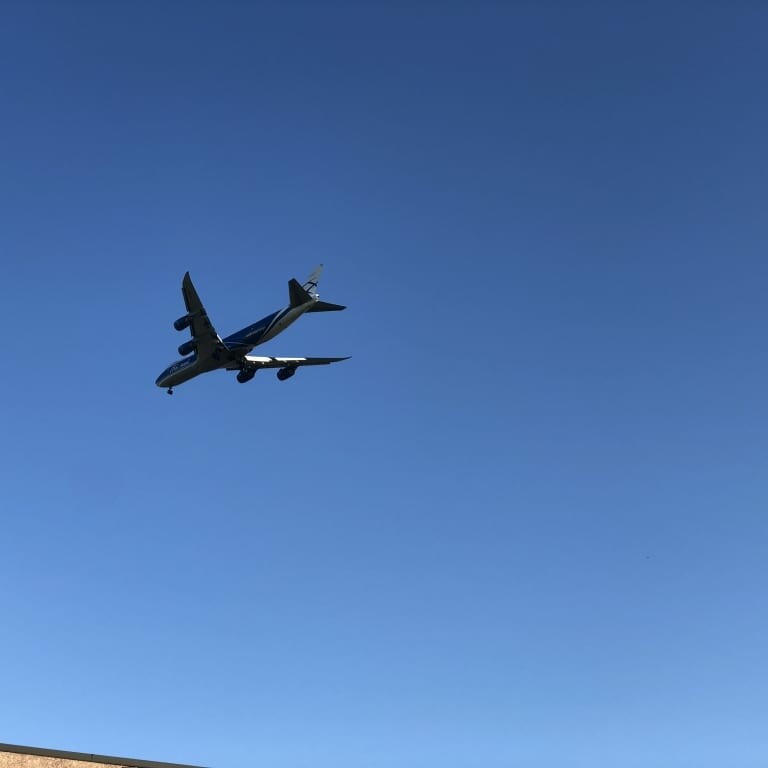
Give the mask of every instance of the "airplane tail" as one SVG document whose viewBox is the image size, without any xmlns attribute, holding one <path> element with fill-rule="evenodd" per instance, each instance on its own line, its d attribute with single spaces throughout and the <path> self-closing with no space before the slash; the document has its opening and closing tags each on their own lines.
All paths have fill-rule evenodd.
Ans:
<svg viewBox="0 0 768 768">
<path fill-rule="evenodd" d="M 316 268 L 302 285 L 295 279 L 289 280 L 289 294 L 291 307 L 297 307 L 309 302 L 313 302 L 311 307 L 306 311 L 311 312 L 337 311 L 345 309 L 345 306 L 330 303 L 319 300 L 319 295 L 317 291 L 317 287 L 321 273 L 323 269 L 322 263 Z"/>
<path fill-rule="evenodd" d="M 306 312 L 316 312 L 335 311 L 345 310 L 347 306 L 335 304 L 317 300 Z"/>
<path fill-rule="evenodd" d="M 288 282 L 290 305 L 292 307 L 297 307 L 312 301 L 312 295 L 300 285 L 296 279 L 292 279 Z"/>
<path fill-rule="evenodd" d="M 317 287 L 319 279 L 325 265 L 319 264 L 307 279 L 302 287 L 310 294 L 313 299 L 318 299 Z"/>
</svg>

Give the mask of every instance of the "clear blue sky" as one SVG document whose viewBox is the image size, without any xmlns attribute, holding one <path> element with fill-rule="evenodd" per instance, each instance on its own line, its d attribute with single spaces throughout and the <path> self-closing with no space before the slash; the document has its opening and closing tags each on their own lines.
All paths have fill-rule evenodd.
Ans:
<svg viewBox="0 0 768 768">
<path fill-rule="evenodd" d="M 9 3 L 0 24 L 0 308 L 4 328 L 0 457 L 0 741 L 234 768 L 596 768 L 753 768 L 768 761 L 767 463 L 768 115 L 768 9 L 761 3 Z M 348 311 L 307 317 L 262 349 L 283 355 L 353 355 L 349 363 L 301 372 L 286 384 L 263 372 L 246 386 L 219 372 L 180 386 L 172 399 L 152 384 L 183 338 L 170 325 L 182 312 L 179 280 L 189 268 L 219 332 L 228 334 L 286 303 L 287 280 L 326 262 L 320 294 Z"/>
</svg>

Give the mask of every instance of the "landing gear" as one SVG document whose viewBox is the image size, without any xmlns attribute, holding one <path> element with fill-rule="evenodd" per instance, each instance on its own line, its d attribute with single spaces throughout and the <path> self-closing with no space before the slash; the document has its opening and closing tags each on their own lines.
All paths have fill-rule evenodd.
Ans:
<svg viewBox="0 0 768 768">
<path fill-rule="evenodd" d="M 169 395 L 173 395 L 173 390 L 170 386 L 167 391 L 168 396 Z"/>
</svg>

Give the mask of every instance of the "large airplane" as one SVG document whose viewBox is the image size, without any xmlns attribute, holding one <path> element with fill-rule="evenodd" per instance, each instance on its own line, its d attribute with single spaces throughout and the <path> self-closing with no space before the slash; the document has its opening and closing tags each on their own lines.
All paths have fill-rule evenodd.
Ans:
<svg viewBox="0 0 768 768">
<path fill-rule="evenodd" d="M 156 386 L 167 389 L 168 394 L 173 394 L 173 387 L 209 371 L 220 369 L 237 371 L 237 382 L 244 383 L 252 379 L 259 370 L 270 368 L 277 369 L 277 379 L 284 381 L 293 376 L 299 366 L 324 365 L 345 360 L 349 357 L 275 357 L 253 356 L 249 354 L 253 348 L 274 338 L 305 313 L 344 310 L 344 306 L 321 301 L 317 292 L 317 286 L 323 265 L 319 265 L 303 285 L 293 278 L 289 282 L 289 305 L 222 339 L 214 328 L 191 280 L 189 272 L 185 273 L 182 283 L 182 292 L 187 313 L 172 323 L 178 332 L 190 328 L 191 338 L 179 346 L 178 351 L 182 358 L 169 365 L 156 379 Z"/>
</svg>

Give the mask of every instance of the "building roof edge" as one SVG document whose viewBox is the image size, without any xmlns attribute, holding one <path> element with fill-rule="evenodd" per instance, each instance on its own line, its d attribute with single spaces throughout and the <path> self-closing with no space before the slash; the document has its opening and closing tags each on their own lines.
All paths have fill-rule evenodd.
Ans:
<svg viewBox="0 0 768 768">
<path fill-rule="evenodd" d="M 68 751 L 49 749 L 0 743 L 0 752 L 23 754 L 72 760 L 123 766 L 127 768 L 200 768 L 202 767 L 167 762 L 144 760 L 129 758 Z"/>
</svg>

